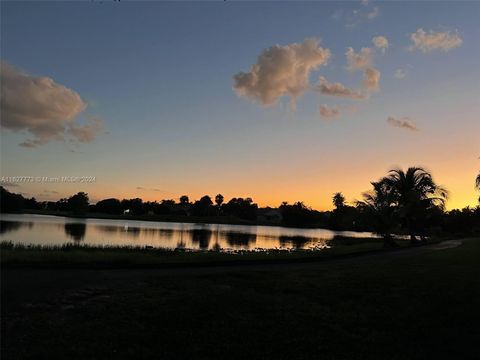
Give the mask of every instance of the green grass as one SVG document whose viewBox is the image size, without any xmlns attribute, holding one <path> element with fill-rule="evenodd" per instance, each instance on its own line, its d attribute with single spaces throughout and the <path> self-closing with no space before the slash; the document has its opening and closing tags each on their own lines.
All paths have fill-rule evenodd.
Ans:
<svg viewBox="0 0 480 360">
<path fill-rule="evenodd" d="M 2 267 L 9 267 L 92 268 L 114 268 L 157 267 L 191 265 L 199 266 L 217 264 L 272 263 L 279 262 L 312 261 L 341 256 L 360 254 L 368 252 L 384 251 L 382 239 L 372 238 L 360 239 L 342 238 L 338 237 L 332 242 L 330 248 L 317 250 L 275 250 L 261 251 L 239 250 L 231 252 L 215 251 L 191 251 L 141 247 L 135 246 L 100 246 L 78 245 L 73 244 L 58 246 L 32 245 L 14 244 L 10 242 L 0 242 Z M 407 241 L 400 241 L 403 247 L 407 245 Z"/>
</svg>

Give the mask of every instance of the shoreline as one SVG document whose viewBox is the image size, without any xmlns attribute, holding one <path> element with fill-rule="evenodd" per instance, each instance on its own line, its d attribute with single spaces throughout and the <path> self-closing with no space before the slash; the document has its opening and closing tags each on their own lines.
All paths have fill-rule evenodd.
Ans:
<svg viewBox="0 0 480 360">
<path fill-rule="evenodd" d="M 252 221 L 236 218 L 229 216 L 196 216 L 174 215 L 140 215 L 136 216 L 130 215 L 118 215 L 98 213 L 89 213 L 86 215 L 75 215 L 68 212 L 54 211 L 43 211 L 29 210 L 16 213 L 0 213 L 0 219 L 3 214 L 22 215 L 43 215 L 81 219 L 94 219 L 117 220 L 133 220 L 138 221 L 161 222 L 200 224 L 238 225 L 251 226 L 260 226 L 279 227 L 293 229 L 323 229 L 333 231 L 373 232 L 372 230 L 364 229 L 335 229 L 330 227 L 326 224 L 314 224 L 307 226 L 291 226 L 278 222 L 266 222 Z"/>
<path fill-rule="evenodd" d="M 301 249 L 292 250 L 282 249 L 260 251 L 250 250 L 226 251 L 211 250 L 197 251 L 141 247 L 71 245 L 67 246 L 31 246 L 4 242 L 0 243 L 0 248 L 2 252 L 1 263 L 1 269 L 14 268 L 68 268 L 91 269 L 142 269 L 223 266 L 240 266 L 308 263 L 329 261 L 366 256 L 398 255 L 410 252 L 427 251 L 445 241 L 434 240 L 422 245 L 411 247 L 407 241 L 399 242 L 399 248 L 384 248 L 382 239 L 368 238 L 353 244 L 348 242 L 332 244 L 329 248 L 311 250 Z"/>
</svg>

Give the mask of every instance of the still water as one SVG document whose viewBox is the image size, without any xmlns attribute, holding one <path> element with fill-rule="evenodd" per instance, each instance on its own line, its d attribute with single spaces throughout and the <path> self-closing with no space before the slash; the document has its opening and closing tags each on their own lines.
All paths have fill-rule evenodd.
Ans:
<svg viewBox="0 0 480 360">
<path fill-rule="evenodd" d="M 140 246 L 150 246 L 164 248 L 184 248 L 193 250 L 219 248 L 226 250 L 255 249 L 318 249 L 328 246 L 328 241 L 339 235 L 360 238 L 377 236 L 368 232 L 333 231 L 322 229 L 306 229 L 264 226 L 209 224 L 199 224 L 126 220 L 90 219 L 81 219 L 41 215 L 19 214 L 0 214 L 0 240 L 26 244 L 59 245 L 71 243 L 91 245 Z"/>
</svg>

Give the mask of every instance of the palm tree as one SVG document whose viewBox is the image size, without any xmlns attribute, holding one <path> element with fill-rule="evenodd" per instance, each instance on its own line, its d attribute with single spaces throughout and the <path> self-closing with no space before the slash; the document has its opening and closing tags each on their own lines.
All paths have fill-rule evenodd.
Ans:
<svg viewBox="0 0 480 360">
<path fill-rule="evenodd" d="M 219 194 L 217 194 L 215 198 L 215 202 L 217 205 L 217 215 L 220 215 L 221 210 L 221 206 L 224 201 L 224 199 L 223 195 Z"/>
<path fill-rule="evenodd" d="M 476 178 L 475 185 L 475 186 L 479 191 L 480 189 L 480 171 Z M 480 204 L 480 196 L 478 200 L 479 202 Z"/>
<path fill-rule="evenodd" d="M 338 192 L 333 195 L 332 200 L 333 205 L 338 209 L 342 208 L 345 204 L 345 198 L 341 192 Z"/>
<path fill-rule="evenodd" d="M 443 209 L 448 196 L 447 190 L 435 183 L 430 173 L 420 167 L 410 167 L 405 171 L 398 169 L 391 170 L 388 175 L 381 180 L 385 185 L 386 191 L 390 192 L 398 208 L 399 216 L 404 220 L 410 234 L 412 243 L 416 242 L 416 231 L 419 228 L 423 229 L 425 225 L 427 215 L 431 210 L 440 208 Z"/>
<path fill-rule="evenodd" d="M 373 190 L 362 194 L 364 199 L 363 201 L 356 201 L 357 208 L 358 208 L 374 221 L 375 232 L 383 237 L 384 241 L 384 247 L 397 247 L 398 245 L 393 239 L 391 235 L 392 230 L 395 224 L 395 209 L 394 194 L 389 191 L 385 183 L 380 181 L 381 182 L 372 182 Z"/>
</svg>

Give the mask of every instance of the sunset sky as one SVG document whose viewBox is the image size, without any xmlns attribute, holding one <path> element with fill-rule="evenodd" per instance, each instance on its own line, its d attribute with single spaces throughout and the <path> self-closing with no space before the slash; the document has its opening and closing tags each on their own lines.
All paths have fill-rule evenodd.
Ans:
<svg viewBox="0 0 480 360">
<path fill-rule="evenodd" d="M 435 180 L 450 191 L 449 209 L 476 205 L 479 194 L 474 190 L 474 179 L 480 168 L 480 1 L 376 2 L 163 2 L 5 2 L 1 2 L 1 177 L 28 176 L 39 177 L 94 176 L 95 183 L 1 183 L 11 191 L 46 200 L 54 200 L 83 190 L 88 193 L 92 202 L 109 197 L 126 198 L 139 197 L 145 200 L 176 199 L 186 193 L 192 201 L 206 194 L 253 198 L 260 206 L 277 206 L 283 201 L 301 201 L 318 210 L 332 209 L 331 194 L 340 190 L 351 203 L 391 168 L 418 165 L 431 171 Z"/>
</svg>

